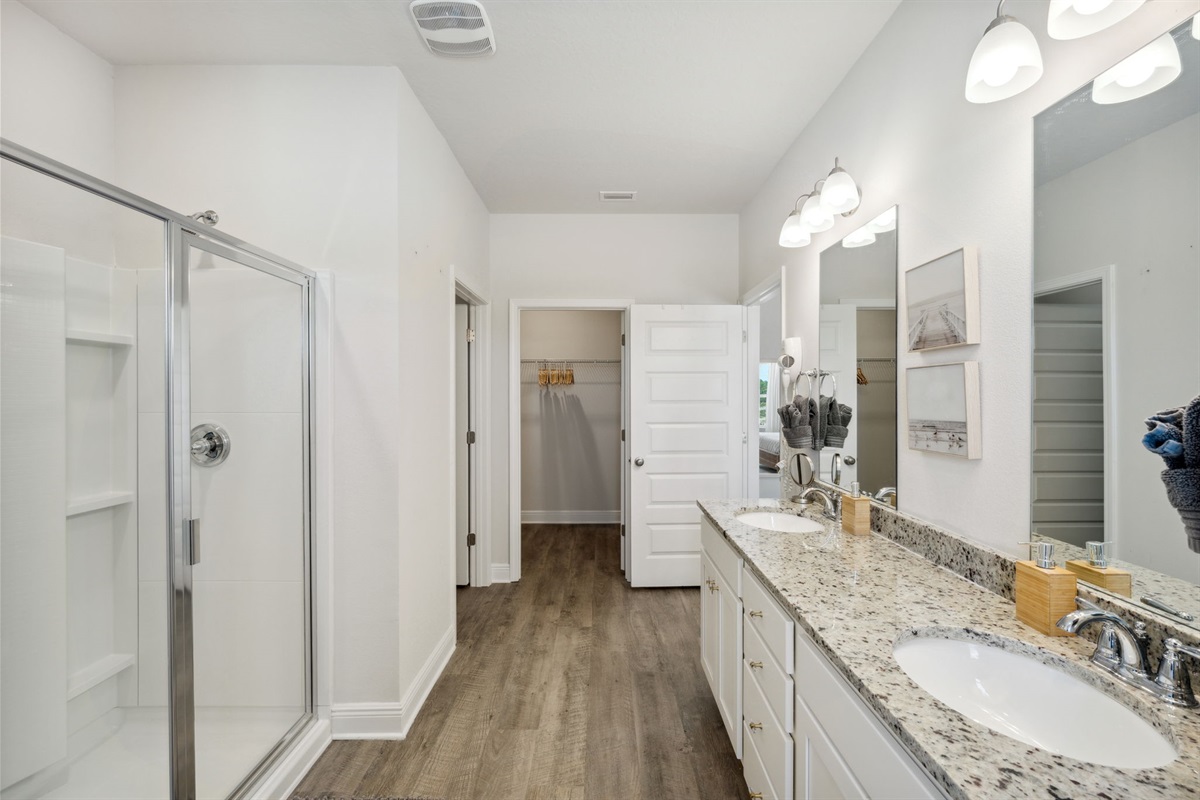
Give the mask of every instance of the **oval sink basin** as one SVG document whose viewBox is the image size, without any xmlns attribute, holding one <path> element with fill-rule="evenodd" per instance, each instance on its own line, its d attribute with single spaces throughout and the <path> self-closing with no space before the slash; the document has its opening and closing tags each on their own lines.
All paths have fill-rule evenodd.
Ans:
<svg viewBox="0 0 1200 800">
<path fill-rule="evenodd" d="M 894 656 L 905 673 L 931 695 L 962 714 L 996 732 L 1041 749 L 1083 761 L 1118 768 L 1141 769 L 1163 766 L 1179 755 L 1169 741 L 1144 719 L 1106 694 L 1063 671 L 1029 656 L 979 642 L 919 635 L 895 644 Z"/>
<path fill-rule="evenodd" d="M 737 521 L 756 527 L 768 530 L 781 532 L 800 533 L 824 531 L 825 527 L 822 523 L 800 516 L 777 512 L 746 512 L 736 516 Z"/>
</svg>

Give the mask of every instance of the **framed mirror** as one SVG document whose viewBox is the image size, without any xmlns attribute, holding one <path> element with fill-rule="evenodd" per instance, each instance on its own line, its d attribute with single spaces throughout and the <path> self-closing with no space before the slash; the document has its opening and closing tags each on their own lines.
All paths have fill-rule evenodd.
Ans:
<svg viewBox="0 0 1200 800">
<path fill-rule="evenodd" d="M 1088 541 L 1108 541 L 1116 557 L 1109 568 L 1131 572 L 1133 603 L 1147 595 L 1200 620 L 1200 553 L 1191 551 L 1179 513 L 1168 501 L 1162 478 L 1163 459 L 1142 447 L 1148 417 L 1189 403 L 1200 389 L 1200 49 L 1190 19 L 1035 117 L 1032 424 L 1031 527 L 1038 537 L 1060 541 L 1058 560 L 1085 559 Z M 1178 75 L 1161 86 L 1175 58 L 1148 60 L 1147 53 L 1178 55 Z"/>
<path fill-rule="evenodd" d="M 838 407 L 831 420 L 845 425 L 831 424 L 821 442 L 819 466 L 821 480 L 848 488 L 854 481 L 882 502 L 896 505 L 897 461 L 897 381 L 896 366 L 897 322 L 896 306 L 898 207 L 893 206 L 820 253 L 819 377 L 809 391 L 808 378 L 800 378 L 796 393 L 820 398 L 821 409 Z"/>
</svg>

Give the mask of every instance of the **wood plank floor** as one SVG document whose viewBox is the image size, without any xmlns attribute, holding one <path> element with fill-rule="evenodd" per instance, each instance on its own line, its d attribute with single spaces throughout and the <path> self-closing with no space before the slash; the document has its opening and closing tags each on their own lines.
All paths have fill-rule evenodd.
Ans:
<svg viewBox="0 0 1200 800">
<path fill-rule="evenodd" d="M 629 589 L 620 571 L 617 526 L 529 525 L 523 529 L 521 582 L 458 590 L 458 647 L 404 742 L 335 741 L 297 788 L 297 798 L 523 798 L 527 800 L 625 800 L 635 798 L 745 798 L 748 792 L 699 662 L 699 589 Z"/>
</svg>

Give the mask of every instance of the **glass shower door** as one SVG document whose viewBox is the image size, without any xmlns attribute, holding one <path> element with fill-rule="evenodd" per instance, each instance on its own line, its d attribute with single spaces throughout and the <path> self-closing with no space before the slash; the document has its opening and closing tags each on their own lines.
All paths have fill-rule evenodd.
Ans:
<svg viewBox="0 0 1200 800">
<path fill-rule="evenodd" d="M 309 286 L 306 277 L 285 267 L 175 228 L 180 257 L 172 278 L 173 310 L 171 421 L 173 567 L 176 572 L 172 609 L 174 657 L 192 668 L 175 671 L 173 737 L 194 744 L 195 796 L 224 798 L 251 784 L 279 746 L 302 727 L 311 712 L 309 565 Z M 187 763 L 176 774 L 177 789 L 187 784 Z"/>
</svg>

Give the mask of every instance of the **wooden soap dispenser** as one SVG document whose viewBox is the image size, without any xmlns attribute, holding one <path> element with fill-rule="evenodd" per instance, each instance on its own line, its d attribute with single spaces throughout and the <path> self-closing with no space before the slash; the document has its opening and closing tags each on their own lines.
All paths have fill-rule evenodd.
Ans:
<svg viewBox="0 0 1200 800">
<path fill-rule="evenodd" d="M 1056 627 L 1057 620 L 1076 609 L 1077 580 L 1075 574 L 1056 565 L 1054 558 L 1054 544 L 1049 542 L 1029 542 L 1034 550 L 1034 561 L 1016 561 L 1015 586 L 1016 615 L 1019 620 L 1047 636 L 1066 636 L 1072 635 Z"/>
<path fill-rule="evenodd" d="M 1098 541 L 1088 541 L 1086 544 L 1088 560 L 1070 560 L 1065 562 L 1065 567 L 1076 575 L 1078 579 L 1103 589 L 1132 598 L 1132 576 L 1130 572 L 1109 566 L 1110 543 Z"/>
<path fill-rule="evenodd" d="M 841 522 L 842 530 L 852 534 L 865 535 L 871 533 L 871 502 L 869 496 L 862 494 L 859 482 L 855 481 L 851 483 L 850 494 L 843 497 Z"/>
</svg>

